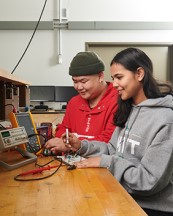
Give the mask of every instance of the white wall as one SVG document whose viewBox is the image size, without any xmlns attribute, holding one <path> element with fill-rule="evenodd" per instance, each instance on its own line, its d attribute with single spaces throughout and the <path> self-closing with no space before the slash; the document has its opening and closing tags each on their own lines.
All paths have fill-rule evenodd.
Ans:
<svg viewBox="0 0 173 216">
<path fill-rule="evenodd" d="M 56 30 L 38 30 L 35 35 L 31 44 L 23 59 L 15 71 L 14 74 L 30 82 L 34 85 L 72 85 L 71 77 L 68 74 L 68 69 L 70 61 L 77 52 L 85 50 L 85 42 L 150 42 L 173 43 L 173 30 L 94 30 L 90 31 L 84 30 L 62 30 L 62 64 L 57 64 L 57 34 Z M 71 21 L 160 21 L 173 21 L 172 4 L 172 0 L 156 0 L 146 0 L 142 2 L 138 0 L 86 0 L 62 0 L 62 7 L 68 9 L 68 20 Z M 0 68 L 4 69 L 11 72 L 21 57 L 32 35 L 33 31 L 29 30 L 10 30 L 6 31 L 1 29 L 0 34 Z M 43 0 L 0 0 L 0 21 L 37 21 L 39 17 L 45 1 Z M 58 0 L 48 0 L 46 6 L 42 19 L 42 21 L 50 21 L 58 17 Z"/>
</svg>

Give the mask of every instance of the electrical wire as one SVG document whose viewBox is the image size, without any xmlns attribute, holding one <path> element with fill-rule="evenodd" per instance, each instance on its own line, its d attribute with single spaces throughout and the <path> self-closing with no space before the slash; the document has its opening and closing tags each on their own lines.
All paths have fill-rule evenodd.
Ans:
<svg viewBox="0 0 173 216">
<path fill-rule="evenodd" d="M 76 166 L 74 164 L 70 164 L 66 162 L 61 158 L 54 157 L 54 159 L 50 161 L 43 165 L 40 165 L 36 163 L 34 164 L 40 168 L 41 169 L 32 170 L 22 173 L 19 174 L 14 177 L 14 180 L 19 181 L 29 181 L 40 180 L 45 179 L 54 175 L 59 169 L 62 165 L 63 164 L 65 164 L 67 166 L 67 170 L 72 170 L 76 169 Z M 36 174 L 35 175 L 39 173 L 41 173 L 46 170 L 50 170 L 50 169 L 54 168 L 57 167 L 57 169 L 55 171 L 48 175 L 42 177 L 32 178 L 34 177 L 28 178 L 23 177 L 26 175 L 34 174 L 32 175 Z M 44 167 L 51 163 L 55 161 L 59 161 L 60 162 L 58 166 L 54 166 L 50 167 L 52 166 Z"/>
<path fill-rule="evenodd" d="M 1 123 L 0 126 L 0 130 L 6 130 L 6 129 Z"/>
<path fill-rule="evenodd" d="M 12 106 L 13 108 L 13 113 L 17 113 L 17 111 L 14 105 L 10 103 L 11 104 L 6 104 L 2 106 L 0 106 L 0 110 L 1 109 L 7 106 Z"/>
<path fill-rule="evenodd" d="M 19 181 L 27 181 L 40 180 L 45 179 L 54 175 L 59 169 L 62 165 L 62 160 L 59 160 L 60 163 L 59 164 L 56 170 L 50 174 L 42 177 L 34 178 L 23 178 L 22 175 L 23 177 L 22 173 L 15 176 L 14 179 L 14 180 Z M 44 167 L 45 165 L 49 164 L 54 161 L 56 160 L 51 160 L 51 161 L 43 165 L 41 165 L 35 164 L 38 165 L 40 167 Z M 41 172 L 40 170 L 40 173 L 44 171 L 43 169 Z M 34 175 L 34 172 L 33 173 Z"/>
<path fill-rule="evenodd" d="M 43 13 L 47 2 L 47 0 L 45 0 L 45 2 L 42 10 L 38 21 L 35 28 L 30 40 L 26 48 L 18 62 L 12 71 L 11 74 L 13 74 L 16 69 L 23 58 L 25 54 L 28 49 L 31 42 L 35 34 L 41 19 Z"/>
</svg>

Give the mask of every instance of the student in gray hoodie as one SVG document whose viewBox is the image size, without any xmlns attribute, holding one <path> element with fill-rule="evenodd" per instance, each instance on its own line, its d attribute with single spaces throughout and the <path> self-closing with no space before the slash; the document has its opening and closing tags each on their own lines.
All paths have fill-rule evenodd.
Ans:
<svg viewBox="0 0 173 216">
<path fill-rule="evenodd" d="M 127 48 L 116 55 L 112 60 L 110 69 L 114 87 L 119 91 L 119 107 L 114 118 L 114 122 L 117 127 L 114 132 L 108 144 L 97 141 L 78 140 L 73 134 L 69 134 L 69 140 L 70 144 L 66 144 L 69 148 L 77 150 L 78 154 L 88 159 L 76 163 L 78 168 L 95 167 L 106 167 L 132 196 L 149 216 L 162 216 L 173 215 L 173 101 L 172 90 L 170 86 L 165 84 L 158 84 L 152 76 L 153 70 L 152 62 L 144 52 L 135 48 Z M 58 147 L 63 149 L 63 145 Z M 49 147 L 53 150 L 57 149 Z"/>
</svg>

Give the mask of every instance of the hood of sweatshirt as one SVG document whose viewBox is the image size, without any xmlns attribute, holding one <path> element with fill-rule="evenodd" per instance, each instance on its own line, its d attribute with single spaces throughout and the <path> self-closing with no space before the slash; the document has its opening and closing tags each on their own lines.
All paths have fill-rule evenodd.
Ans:
<svg viewBox="0 0 173 216">
<path fill-rule="evenodd" d="M 171 95 L 166 95 L 168 96 L 158 98 L 150 99 L 148 99 L 137 105 L 135 106 L 140 107 L 165 107 L 173 109 L 173 96 Z"/>
</svg>

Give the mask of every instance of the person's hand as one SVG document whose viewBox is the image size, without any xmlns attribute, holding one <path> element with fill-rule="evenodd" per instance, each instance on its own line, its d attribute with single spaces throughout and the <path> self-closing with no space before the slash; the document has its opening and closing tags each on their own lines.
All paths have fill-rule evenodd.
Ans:
<svg viewBox="0 0 173 216">
<path fill-rule="evenodd" d="M 66 137 L 66 133 L 63 133 L 61 137 L 63 141 L 64 142 L 66 147 L 75 152 L 76 151 L 80 149 L 81 145 L 81 141 L 72 133 L 68 133 L 68 138 Z"/>
<path fill-rule="evenodd" d="M 45 145 L 44 147 L 47 149 L 49 149 L 53 152 L 65 152 L 69 150 L 69 148 L 65 146 L 65 144 L 63 140 L 64 139 L 58 138 L 53 138 L 49 140 L 48 140 Z"/>
<path fill-rule="evenodd" d="M 96 167 L 100 167 L 100 163 L 101 157 L 93 157 L 86 159 L 82 160 L 79 162 L 74 163 L 74 166 L 75 164 L 77 168 L 83 168 Z"/>
</svg>

